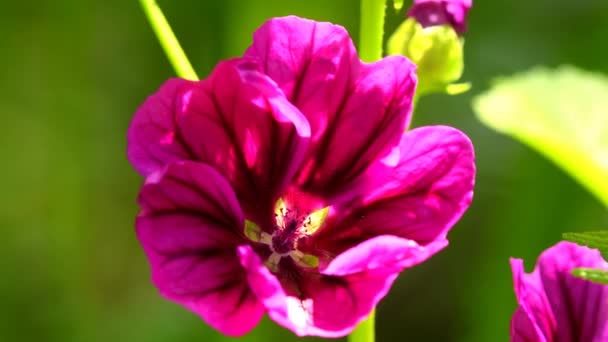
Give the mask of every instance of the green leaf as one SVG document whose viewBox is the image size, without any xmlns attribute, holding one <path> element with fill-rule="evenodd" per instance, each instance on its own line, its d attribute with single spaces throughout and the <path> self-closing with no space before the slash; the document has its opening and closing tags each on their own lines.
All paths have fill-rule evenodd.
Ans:
<svg viewBox="0 0 608 342">
<path fill-rule="evenodd" d="M 598 249 L 601 253 L 604 259 L 608 259 L 608 231 L 598 231 L 594 232 L 570 233 L 563 233 L 563 239 L 585 246 Z"/>
<path fill-rule="evenodd" d="M 577 268 L 572 270 L 572 274 L 576 277 L 591 281 L 596 283 L 603 284 L 608 284 L 608 271 L 601 270 L 588 268 Z"/>
<path fill-rule="evenodd" d="M 608 207 L 608 77 L 600 74 L 583 71 L 569 66 L 565 66 L 554 70 L 546 68 L 537 68 L 521 74 L 496 80 L 492 88 L 474 99 L 473 106 L 480 120 L 488 126 L 500 132 L 510 135 L 540 152 L 567 172 L 599 199 Z"/>
</svg>

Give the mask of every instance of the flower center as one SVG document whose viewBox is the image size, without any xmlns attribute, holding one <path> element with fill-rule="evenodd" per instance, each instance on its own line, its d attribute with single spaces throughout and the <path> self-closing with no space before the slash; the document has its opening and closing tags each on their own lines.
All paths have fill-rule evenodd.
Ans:
<svg viewBox="0 0 608 342">
<path fill-rule="evenodd" d="M 288 205 L 284 200 L 279 199 L 275 206 L 273 233 L 269 234 L 263 231 L 254 223 L 250 221 L 246 221 L 245 228 L 245 234 L 250 240 L 268 245 L 272 253 L 268 258 L 265 263 L 273 273 L 278 271 L 279 264 L 282 258 L 292 258 L 299 266 L 306 267 L 318 267 L 318 257 L 301 252 L 298 248 L 298 241 L 303 238 L 315 232 L 323 223 L 329 211 L 329 206 L 306 215 L 301 215 L 297 207 Z"/>
<path fill-rule="evenodd" d="M 299 216 L 297 208 L 287 208 L 286 204 L 281 200 L 279 200 L 275 209 L 275 223 L 270 246 L 273 252 L 283 256 L 285 256 L 296 249 L 297 238 L 306 235 L 306 232 L 302 228 L 305 218 Z"/>
<path fill-rule="evenodd" d="M 291 251 L 296 250 L 295 241 L 295 236 L 284 232 L 275 232 L 272 236 L 271 245 L 270 245 L 273 252 L 278 254 L 284 256 L 288 255 Z"/>
</svg>

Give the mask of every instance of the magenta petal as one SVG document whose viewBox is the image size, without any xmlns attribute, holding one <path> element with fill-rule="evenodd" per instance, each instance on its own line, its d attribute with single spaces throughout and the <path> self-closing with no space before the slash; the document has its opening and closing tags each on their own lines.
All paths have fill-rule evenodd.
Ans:
<svg viewBox="0 0 608 342">
<path fill-rule="evenodd" d="M 382 236 L 367 241 L 340 255 L 318 275 L 305 274 L 300 283 L 301 296 L 297 297 L 286 294 L 277 278 L 272 275 L 249 246 L 239 246 L 239 253 L 243 266 L 248 270 L 248 279 L 252 289 L 264 304 L 270 317 L 299 336 L 312 335 L 326 337 L 340 337 L 349 334 L 361 320 L 365 318 L 382 298 L 386 295 L 399 272 L 423 261 L 445 246 L 445 242 L 438 242 L 426 247 L 422 247 L 411 241 L 391 236 Z"/>
<path fill-rule="evenodd" d="M 128 130 L 128 144 L 127 153 L 129 161 L 141 175 L 146 176 L 151 173 L 174 161 L 191 159 L 188 149 L 180 139 L 176 132 L 175 113 L 175 101 L 181 93 L 195 86 L 195 82 L 175 78 L 169 80 L 154 94 L 147 98 L 145 102 L 138 108 Z"/>
<path fill-rule="evenodd" d="M 181 134 L 190 147 L 196 159 L 212 165 L 230 181 L 248 218 L 260 223 L 259 213 L 269 213 L 277 198 L 299 167 L 308 147 L 310 132 L 309 124 L 299 110 L 288 102 L 281 91 L 272 80 L 257 71 L 258 66 L 250 61 L 239 59 L 218 64 L 208 79 L 183 94 L 178 101 L 177 120 Z"/>
<path fill-rule="evenodd" d="M 369 239 L 351 248 L 340 254 L 327 265 L 321 272 L 322 274 L 336 276 L 344 276 L 357 273 L 368 272 L 378 270 L 388 270 L 391 272 L 400 271 L 406 268 L 412 267 L 426 260 L 440 250 L 447 246 L 447 240 L 439 240 L 424 246 L 420 245 L 415 241 L 389 235 L 384 235 Z"/>
<path fill-rule="evenodd" d="M 375 165 L 370 169 L 361 183 L 352 186 L 353 198 L 336 211 L 343 211 L 346 217 L 337 222 L 328 221 L 327 226 L 317 233 L 311 244 L 316 244 L 322 249 L 339 252 L 369 238 L 380 235 L 393 235 L 412 240 L 424 245 L 433 241 L 445 239 L 448 231 L 456 222 L 468 207 L 472 199 L 475 173 L 473 148 L 468 138 L 458 130 L 442 126 L 432 126 L 415 129 L 404 134 L 399 146 L 394 149 L 391 155 Z"/>
<path fill-rule="evenodd" d="M 379 236 L 368 240 L 340 254 L 321 271 L 321 277 L 310 277 L 304 283 L 303 292 L 307 294 L 313 307 L 312 315 L 314 324 L 317 328 L 336 333 L 336 336 L 342 336 L 351 332 L 359 322 L 366 318 L 381 299 L 385 297 L 397 276 L 403 269 L 411 267 L 423 262 L 447 245 L 447 241 L 438 241 L 423 247 L 413 241 L 393 236 Z"/>
<path fill-rule="evenodd" d="M 307 290 L 319 291 L 313 295 L 318 299 L 328 301 L 334 305 L 331 310 L 324 312 L 325 308 L 316 311 L 316 305 L 324 305 L 309 297 L 301 298 L 286 294 L 279 281 L 262 263 L 258 255 L 248 246 L 241 246 L 238 250 L 243 267 L 247 270 L 249 283 L 252 290 L 263 303 L 271 319 L 300 336 L 342 337 L 348 334 L 354 328 L 357 321 L 364 317 L 348 317 L 346 321 L 344 315 L 349 315 L 350 311 L 343 311 L 341 306 L 343 298 L 349 300 L 347 293 L 336 288 L 340 283 L 341 278 L 318 277 L 315 283 L 307 282 Z M 331 322 L 328 327 L 327 317 L 337 313 L 333 319 L 338 323 Z M 390 276 L 387 281 L 391 284 L 397 274 Z"/>
<path fill-rule="evenodd" d="M 244 218 L 235 195 L 227 181 L 214 169 L 204 164 L 193 162 L 177 162 L 169 165 L 163 170 L 149 176 L 140 193 L 139 200 L 142 210 L 136 221 L 137 234 L 151 265 L 153 281 L 163 295 L 197 313 L 210 325 L 228 335 L 237 336 L 246 333 L 256 325 L 263 315 L 265 309 L 249 289 L 244 271 L 236 254 L 236 246 L 245 241 L 243 234 Z"/>
<path fill-rule="evenodd" d="M 412 100 L 416 83 L 415 66 L 405 58 L 393 56 L 371 64 L 362 63 L 357 56 L 353 44 L 344 28 L 330 23 L 322 23 L 291 16 L 271 19 L 255 32 L 253 45 L 246 51 L 246 56 L 258 58 L 264 66 L 264 72 L 277 82 L 291 102 L 295 104 L 307 118 L 311 125 L 313 143 L 304 167 L 299 177 L 299 183 L 303 190 L 328 197 L 345 190 L 347 184 L 357 178 L 371 162 L 387 153 L 389 149 L 397 143 L 410 118 Z"/>
<path fill-rule="evenodd" d="M 547 340 L 542 333 L 538 330 L 538 326 L 535 325 L 531 320 L 531 316 L 520 306 L 513 315 L 511 322 L 511 331 L 510 329 L 511 342 L 547 342 Z"/>
<path fill-rule="evenodd" d="M 608 287 L 576 278 L 570 274 L 571 270 L 577 267 L 588 267 L 608 270 L 608 266 L 598 251 L 567 242 L 562 242 L 549 249 L 540 256 L 538 263 L 538 270 L 545 292 L 555 316 L 557 328 L 557 335 L 562 337 L 571 336 L 572 340 L 597 342 L 602 341 L 608 341 Z"/>
<path fill-rule="evenodd" d="M 263 304 L 267 311 L 270 318 L 285 327 L 291 330 L 299 336 L 307 335 L 308 317 L 306 313 L 301 306 L 298 298 L 288 296 L 283 289 L 278 279 L 265 267 L 260 258 L 249 245 L 238 246 L 238 254 L 240 258 L 241 264 L 247 271 L 247 279 L 252 290 Z"/>
<path fill-rule="evenodd" d="M 263 72 L 273 79 L 284 92 L 288 99 L 300 108 L 305 110 L 307 116 L 320 116 L 328 112 L 336 112 L 340 104 L 340 100 L 346 96 L 351 68 L 357 65 L 358 58 L 352 41 L 343 27 L 326 22 L 318 22 L 293 16 L 278 18 L 273 18 L 264 23 L 254 34 L 252 46 L 244 53 L 246 57 L 257 58 L 263 66 Z M 316 120 L 311 123 L 314 131 L 318 131 L 320 122 Z"/>
<path fill-rule="evenodd" d="M 322 132 L 323 138 L 316 141 L 312 147 L 310 157 L 306 162 L 304 171 L 300 176 L 299 181 L 305 189 L 331 197 L 348 190 L 349 185 L 358 179 L 374 161 L 386 155 L 398 142 L 404 130 L 411 111 L 411 103 L 416 83 L 413 64 L 403 58 L 392 56 L 372 64 L 361 65 L 340 108 L 327 123 L 327 131 Z M 321 133 L 313 130 L 314 135 Z"/>
<path fill-rule="evenodd" d="M 608 340 L 608 286 L 597 284 L 577 278 L 571 275 L 572 268 L 581 267 L 588 267 L 608 270 L 608 265 L 602 258 L 598 251 L 567 242 L 561 242 L 547 250 L 540 256 L 534 271 L 530 274 L 525 274 L 523 268 L 523 262 L 518 259 L 511 260 L 514 276 L 514 283 L 517 300 L 520 306 L 513 318 L 511 331 L 512 335 L 512 341 L 520 341 L 517 335 L 523 335 L 530 332 L 530 324 L 537 333 L 538 338 L 530 341 L 584 341 L 599 342 Z M 520 311 L 524 312 L 530 322 L 520 318 Z"/>
<path fill-rule="evenodd" d="M 515 293 L 520 306 L 517 310 L 512 319 L 511 326 L 511 341 L 516 342 L 535 341 L 540 342 L 551 341 L 556 322 L 553 314 L 547 300 L 542 284 L 536 272 L 526 276 L 522 259 L 510 259 L 513 276 Z"/>
</svg>

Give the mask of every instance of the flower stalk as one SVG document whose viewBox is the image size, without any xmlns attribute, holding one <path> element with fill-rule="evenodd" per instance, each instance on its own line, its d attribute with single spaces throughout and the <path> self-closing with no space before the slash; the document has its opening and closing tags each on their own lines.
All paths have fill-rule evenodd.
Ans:
<svg viewBox="0 0 608 342">
<path fill-rule="evenodd" d="M 360 40 L 359 53 L 362 60 L 366 62 L 373 62 L 381 59 L 383 54 L 383 43 L 386 3 L 386 0 L 361 0 L 361 6 L 360 29 Z M 353 332 L 348 337 L 349 342 L 375 342 L 375 308 L 365 320 L 361 322 Z"/>
<path fill-rule="evenodd" d="M 349 342 L 375 342 L 375 308 L 366 319 L 360 323 L 357 327 L 348 337 Z"/>
<path fill-rule="evenodd" d="M 164 15 L 160 8 L 154 0 L 140 0 L 141 5 L 147 18 L 161 45 L 176 73 L 180 77 L 189 80 L 198 80 L 198 77 Z"/>
<path fill-rule="evenodd" d="M 360 31 L 360 42 L 359 51 L 361 59 L 366 62 L 373 62 L 382 58 L 383 50 L 383 41 L 386 5 L 386 0 L 361 0 Z"/>
</svg>

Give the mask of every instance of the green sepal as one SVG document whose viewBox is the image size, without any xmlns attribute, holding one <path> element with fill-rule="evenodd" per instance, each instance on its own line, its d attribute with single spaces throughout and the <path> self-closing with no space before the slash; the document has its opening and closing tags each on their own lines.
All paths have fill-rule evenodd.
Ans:
<svg viewBox="0 0 608 342">
<path fill-rule="evenodd" d="M 319 263 L 319 258 L 315 256 L 310 254 L 306 254 L 296 250 L 290 252 L 290 255 L 293 259 L 295 261 L 300 265 L 304 267 L 318 267 Z"/>
<path fill-rule="evenodd" d="M 245 236 L 252 241 L 256 242 L 260 242 L 261 240 L 261 236 L 262 232 L 259 226 L 253 222 L 248 220 L 245 220 L 245 224 L 244 231 Z"/>
<path fill-rule="evenodd" d="M 592 282 L 601 284 L 608 285 L 608 271 L 596 269 L 588 268 L 577 268 L 572 270 L 572 275 L 579 278 L 591 281 Z"/>
<path fill-rule="evenodd" d="M 463 41 L 452 27 L 448 25 L 433 26 L 424 28 L 413 18 L 407 18 L 391 36 L 387 43 L 387 54 L 392 55 L 402 55 L 407 57 L 415 63 L 418 68 L 417 73 L 419 82 L 417 92 L 422 95 L 430 93 L 443 92 L 451 95 L 460 93 L 468 90 L 467 86 L 461 84 L 451 88 L 452 83 L 461 78 L 464 68 Z"/>
</svg>

